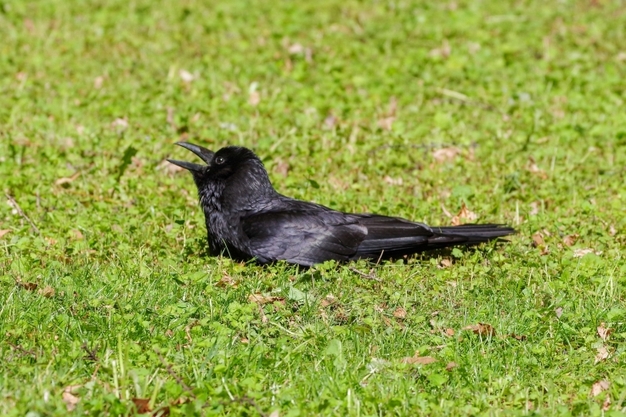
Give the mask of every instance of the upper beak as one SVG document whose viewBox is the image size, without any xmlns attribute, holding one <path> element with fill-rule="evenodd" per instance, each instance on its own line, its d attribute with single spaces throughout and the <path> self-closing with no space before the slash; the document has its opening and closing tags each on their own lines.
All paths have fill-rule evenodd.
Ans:
<svg viewBox="0 0 626 417">
<path fill-rule="evenodd" d="M 214 152 L 207 149 L 203 147 L 186 142 L 177 142 L 176 144 L 180 146 L 189 150 L 199 157 L 210 167 L 214 154 Z M 182 161 L 170 159 L 166 159 L 171 163 L 191 171 L 200 171 L 205 170 L 206 166 L 189 162 Z"/>
</svg>

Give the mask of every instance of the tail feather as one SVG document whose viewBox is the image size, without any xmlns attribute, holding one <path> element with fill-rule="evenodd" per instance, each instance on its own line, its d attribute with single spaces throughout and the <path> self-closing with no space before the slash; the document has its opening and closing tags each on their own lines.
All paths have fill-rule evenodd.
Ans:
<svg viewBox="0 0 626 417">
<path fill-rule="evenodd" d="M 368 234 L 360 244 L 354 256 L 356 258 L 378 258 L 382 252 L 384 257 L 395 257 L 413 254 L 419 252 L 459 245 L 467 246 L 479 244 L 510 235 L 516 232 L 513 228 L 499 224 L 470 224 L 457 226 L 429 227 L 425 224 L 410 222 L 402 219 L 379 216 L 362 216 L 359 223 L 367 228 Z"/>
<path fill-rule="evenodd" d="M 434 227 L 432 229 L 438 236 L 432 238 L 433 243 L 437 243 L 438 239 L 442 240 L 453 237 L 462 237 L 466 239 L 460 244 L 467 245 L 472 245 L 486 242 L 516 233 L 516 229 L 500 224 L 467 224 L 456 226 Z M 432 241 L 429 238 L 429 243 Z"/>
</svg>

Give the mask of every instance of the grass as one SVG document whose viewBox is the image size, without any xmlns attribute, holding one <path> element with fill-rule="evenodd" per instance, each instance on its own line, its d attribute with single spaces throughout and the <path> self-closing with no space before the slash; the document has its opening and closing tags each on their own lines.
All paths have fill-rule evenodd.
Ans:
<svg viewBox="0 0 626 417">
<path fill-rule="evenodd" d="M 626 148 L 626 9 L 621 1 L 430 2 L 422 1 L 226 1 L 222 2 L 84 1 L 41 0 L 0 3 L 0 327 L 0 414 L 9 416 L 95 415 L 281 415 L 623 415 L 626 410 L 626 263 L 624 259 Z M 284 264 L 264 268 L 206 256 L 204 221 L 189 174 L 174 170 L 163 159 L 190 157 L 172 143 L 185 139 L 214 149 L 232 143 L 251 147 L 262 157 L 279 192 L 349 211 L 370 211 L 444 225 L 464 204 L 484 222 L 504 222 L 520 229 L 508 245 L 379 264 L 322 265 L 304 273 Z"/>
</svg>

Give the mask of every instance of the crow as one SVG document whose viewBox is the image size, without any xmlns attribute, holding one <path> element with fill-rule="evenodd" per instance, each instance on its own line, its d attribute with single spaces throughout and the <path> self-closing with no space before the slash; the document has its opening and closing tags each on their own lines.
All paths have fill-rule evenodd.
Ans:
<svg viewBox="0 0 626 417">
<path fill-rule="evenodd" d="M 254 260 L 261 264 L 283 261 L 307 267 L 330 260 L 345 261 L 360 259 L 396 259 L 424 251 L 458 245 L 475 245 L 515 233 L 513 228 L 498 224 L 472 224 L 443 227 L 433 227 L 401 218 L 370 214 L 357 214 L 340 212 L 322 205 L 290 198 L 280 194 L 274 189 L 262 162 L 252 151 L 244 147 L 228 146 L 214 152 L 203 147 L 186 142 L 176 143 L 198 156 L 206 165 L 170 159 L 168 161 L 191 172 L 198 190 L 199 200 L 204 213 L 210 254 L 216 256 L 223 254 L 240 261 Z"/>
</svg>

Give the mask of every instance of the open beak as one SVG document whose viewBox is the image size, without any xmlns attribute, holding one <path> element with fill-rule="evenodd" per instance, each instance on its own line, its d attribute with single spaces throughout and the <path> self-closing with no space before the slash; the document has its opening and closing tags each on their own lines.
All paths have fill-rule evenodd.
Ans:
<svg viewBox="0 0 626 417">
<path fill-rule="evenodd" d="M 192 152 L 203 160 L 207 164 L 205 165 L 210 166 L 215 153 L 203 147 L 186 142 L 177 142 L 176 144 Z M 204 170 L 207 166 L 189 162 L 182 161 L 170 159 L 166 159 L 171 163 L 191 171 L 199 172 Z"/>
</svg>

